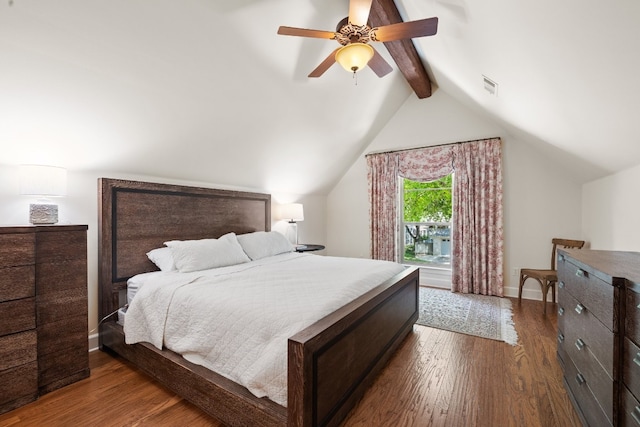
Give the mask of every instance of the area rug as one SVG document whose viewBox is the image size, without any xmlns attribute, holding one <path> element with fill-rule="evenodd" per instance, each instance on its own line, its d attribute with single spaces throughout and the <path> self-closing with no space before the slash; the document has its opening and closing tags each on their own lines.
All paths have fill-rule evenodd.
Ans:
<svg viewBox="0 0 640 427">
<path fill-rule="evenodd" d="M 516 345 L 518 339 L 512 318 L 511 301 L 506 298 L 470 294 L 454 293 L 449 290 L 420 287 L 420 314 L 417 323 L 426 326 L 505 342 L 511 345 Z"/>
</svg>

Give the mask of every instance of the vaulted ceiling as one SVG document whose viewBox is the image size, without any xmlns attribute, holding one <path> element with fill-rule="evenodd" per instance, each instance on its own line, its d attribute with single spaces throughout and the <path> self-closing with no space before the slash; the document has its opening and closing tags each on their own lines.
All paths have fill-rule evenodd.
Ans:
<svg viewBox="0 0 640 427">
<path fill-rule="evenodd" d="M 306 77 L 337 45 L 334 41 L 277 36 L 279 25 L 331 30 L 348 12 L 348 0 L 33 0 L 15 0 L 0 5 L 0 163 L 50 163 L 71 168 L 133 173 L 297 193 L 327 192 L 409 97 L 419 96 L 424 103 L 434 102 L 428 91 L 442 90 L 461 103 L 503 126 L 509 133 L 570 164 L 577 180 L 585 181 L 640 163 L 636 121 L 640 107 L 640 3 L 630 0 L 612 2 L 528 0 L 519 2 L 451 0 L 396 0 L 397 9 L 404 21 L 439 16 L 438 35 L 413 40 L 420 61 L 431 77 L 432 88 L 413 88 L 398 70 L 379 80 L 369 69 L 358 73 L 357 80 L 335 65 L 317 80 Z M 371 19 L 385 19 L 388 0 L 375 2 Z M 483 88 L 483 75 L 498 83 L 498 96 L 490 96 Z M 397 69 L 387 48 L 379 45 L 380 54 Z"/>
</svg>

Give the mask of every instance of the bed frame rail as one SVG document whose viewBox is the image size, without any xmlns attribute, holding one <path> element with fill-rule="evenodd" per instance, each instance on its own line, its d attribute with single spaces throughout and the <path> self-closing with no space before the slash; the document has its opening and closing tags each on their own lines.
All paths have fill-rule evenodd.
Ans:
<svg viewBox="0 0 640 427">
<path fill-rule="evenodd" d="M 220 375 L 201 366 L 189 362 L 178 354 L 166 349 L 160 350 L 147 343 L 129 345 L 125 343 L 122 327 L 114 322 L 109 322 L 101 325 L 101 334 L 103 338 L 103 350 L 115 353 L 132 363 L 152 378 L 212 416 L 230 426 L 281 427 L 286 425 L 287 412 L 285 408 L 265 398 L 261 399 L 255 397 L 244 387 Z"/>
</svg>

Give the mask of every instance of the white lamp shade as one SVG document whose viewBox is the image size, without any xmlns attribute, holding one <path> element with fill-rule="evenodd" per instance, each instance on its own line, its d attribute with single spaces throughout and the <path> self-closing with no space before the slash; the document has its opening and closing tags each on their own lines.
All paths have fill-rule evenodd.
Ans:
<svg viewBox="0 0 640 427">
<path fill-rule="evenodd" d="M 67 173 L 66 169 L 60 167 L 37 165 L 22 165 L 20 168 L 20 193 L 23 195 L 48 196 L 65 196 L 67 188 Z"/>
<path fill-rule="evenodd" d="M 362 43 L 351 43 L 344 46 L 337 51 L 335 55 L 336 60 L 346 71 L 353 72 L 358 71 L 365 67 L 374 55 L 374 50 L 370 45 Z"/>
<path fill-rule="evenodd" d="M 281 206 L 281 219 L 286 220 L 293 222 L 304 221 L 303 205 L 299 203 L 294 203 L 292 204 L 286 204 Z"/>
</svg>

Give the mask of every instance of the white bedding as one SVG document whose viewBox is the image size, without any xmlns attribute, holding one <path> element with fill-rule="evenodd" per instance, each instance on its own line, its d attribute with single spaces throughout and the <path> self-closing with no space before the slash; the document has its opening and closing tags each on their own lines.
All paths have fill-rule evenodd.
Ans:
<svg viewBox="0 0 640 427">
<path fill-rule="evenodd" d="M 189 273 L 168 272 L 146 281 L 130 304 L 124 326 L 126 343 L 148 342 L 160 349 L 164 345 L 192 362 L 206 367 L 246 387 L 257 397 L 266 397 L 283 406 L 287 405 L 287 339 L 311 324 L 356 298 L 404 269 L 400 264 L 384 261 L 320 256 L 301 253 L 287 253 L 238 265 Z"/>
</svg>

